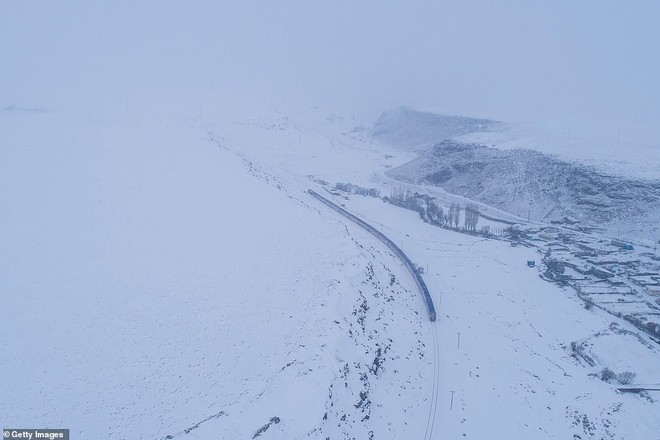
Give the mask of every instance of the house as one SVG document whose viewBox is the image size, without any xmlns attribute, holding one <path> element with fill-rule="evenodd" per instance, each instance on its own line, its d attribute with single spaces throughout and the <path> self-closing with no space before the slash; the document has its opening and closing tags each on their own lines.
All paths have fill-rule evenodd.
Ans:
<svg viewBox="0 0 660 440">
<path fill-rule="evenodd" d="M 627 243 L 617 240 L 612 240 L 611 243 L 614 246 L 621 248 L 621 249 L 630 251 L 634 250 L 634 248 L 632 244 Z"/>
<path fill-rule="evenodd" d="M 660 287 L 654 287 L 647 287 L 645 290 L 645 291 L 648 295 L 660 297 Z"/>
<path fill-rule="evenodd" d="M 594 266 L 591 269 L 591 274 L 599 278 L 604 279 L 610 278 L 614 276 L 615 274 L 608 270 L 603 268 L 599 268 Z"/>
</svg>

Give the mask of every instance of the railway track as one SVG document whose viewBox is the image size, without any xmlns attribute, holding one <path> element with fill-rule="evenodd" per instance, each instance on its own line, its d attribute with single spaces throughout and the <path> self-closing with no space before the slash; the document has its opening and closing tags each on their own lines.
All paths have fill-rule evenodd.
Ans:
<svg viewBox="0 0 660 440">
<path fill-rule="evenodd" d="M 399 257 L 414 279 L 425 301 L 427 308 L 430 321 L 435 321 L 436 317 L 436 313 L 434 305 L 428 289 L 419 272 L 412 262 L 395 243 L 369 224 L 365 222 L 339 206 L 310 189 L 309 188 L 308 193 L 323 203 L 359 225 L 368 231 L 386 245 Z"/>
<path fill-rule="evenodd" d="M 391 240 L 370 225 L 334 203 L 310 189 L 309 188 L 308 193 L 332 209 L 364 228 L 386 245 L 399 257 L 411 274 L 425 301 L 427 308 L 430 321 L 436 321 L 436 311 L 428 289 L 419 272 L 402 250 Z M 424 438 L 426 440 L 432 440 L 436 416 L 439 390 L 439 374 L 438 370 L 439 362 L 439 339 L 437 331 L 437 327 L 433 324 L 432 328 L 433 344 L 433 381 L 429 412 Z"/>
</svg>

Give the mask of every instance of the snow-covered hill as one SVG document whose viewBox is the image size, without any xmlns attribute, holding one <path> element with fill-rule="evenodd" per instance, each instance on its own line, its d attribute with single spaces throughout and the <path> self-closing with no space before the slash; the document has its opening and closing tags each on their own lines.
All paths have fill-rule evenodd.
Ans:
<svg viewBox="0 0 660 440">
<path fill-rule="evenodd" d="M 482 202 L 519 217 L 537 221 L 576 224 L 589 229 L 600 228 L 611 236 L 640 240 L 648 244 L 656 240 L 660 218 L 660 187 L 657 170 L 660 164 L 657 147 L 640 145 L 641 155 L 627 154 L 625 162 L 621 160 L 622 151 L 612 155 L 612 149 L 595 147 L 594 141 L 577 136 L 574 140 L 559 139 L 548 134 L 539 137 L 539 131 L 523 133 L 520 125 L 504 124 L 482 119 L 448 116 L 400 108 L 382 114 L 368 134 L 374 139 L 400 149 L 419 151 L 419 157 L 388 172 L 390 176 L 403 182 L 438 186 L 453 194 Z"/>
<path fill-rule="evenodd" d="M 423 344 L 430 331 L 405 271 L 364 232 L 347 227 L 311 199 L 285 176 L 274 175 L 228 141 L 212 139 L 209 132 L 177 120 L 89 121 L 84 124 L 59 113 L 4 115 L 5 141 L 2 151 L 0 235 L 3 307 L 1 372 L 3 393 L 8 397 L 0 408 L 4 426 L 59 426 L 69 428 L 75 438 L 249 438 L 260 433 L 266 438 L 286 438 L 358 436 L 401 437 L 424 428 L 426 403 L 418 397 L 431 371 Z M 267 131 L 251 128 L 253 145 L 271 142 Z M 413 409 L 406 423 L 386 423 L 391 419 L 397 420 Z M 389 403 L 390 392 L 399 395 Z"/>
<path fill-rule="evenodd" d="M 502 124 L 491 120 L 457 116 L 450 116 L 418 111 L 405 107 L 384 112 L 379 117 L 369 133 L 371 137 L 385 144 L 397 147 L 402 147 L 412 150 L 425 150 L 441 141 L 462 135 L 478 132 L 489 132 L 503 128 Z"/>
<path fill-rule="evenodd" d="M 626 178 L 607 174 L 595 168 L 574 162 L 568 162 L 531 150 L 502 150 L 475 144 L 469 144 L 453 141 L 443 141 L 416 159 L 389 172 L 389 176 L 408 182 L 440 186 L 452 193 L 481 201 L 501 209 L 536 221 L 575 224 L 585 228 L 603 228 L 613 236 L 650 238 L 657 235 L 660 218 L 660 182 Z"/>
</svg>

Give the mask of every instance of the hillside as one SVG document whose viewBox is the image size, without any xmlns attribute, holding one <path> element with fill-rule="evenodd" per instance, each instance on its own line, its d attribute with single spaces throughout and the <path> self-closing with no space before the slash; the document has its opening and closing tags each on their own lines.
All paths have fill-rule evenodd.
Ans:
<svg viewBox="0 0 660 440">
<path fill-rule="evenodd" d="M 580 225 L 587 228 L 603 228 L 613 235 L 639 236 L 647 237 L 657 233 L 660 208 L 660 181 L 635 180 L 608 174 L 594 168 L 574 162 L 569 162 L 531 150 L 501 150 L 480 145 L 449 141 L 443 141 L 413 161 L 389 171 L 389 176 L 408 182 L 440 186 L 452 193 L 475 199 L 509 212 L 537 221 Z"/>
<path fill-rule="evenodd" d="M 0 323 L 2 353 L 0 388 L 11 398 L 0 405 L 4 427 L 53 426 L 71 429 L 72 438 L 188 439 L 195 438 L 288 438 L 361 436 L 402 437 L 423 428 L 425 402 L 419 400 L 416 391 L 426 386 L 431 370 L 425 355 L 429 326 L 418 312 L 419 300 L 405 271 L 363 231 L 350 229 L 305 194 L 309 180 L 275 170 L 274 162 L 257 159 L 249 151 L 277 138 L 279 117 L 265 111 L 256 125 L 249 123 L 247 139 L 203 130 L 174 115 L 107 120 L 51 111 L 1 113 L 5 147 L 0 150 L 0 200 L 4 208 L 0 217 L 0 275 L 5 316 Z M 286 136 L 297 139 L 298 132 L 286 128 Z M 247 126 L 243 120 L 230 125 L 239 129 Z M 401 421 L 409 410 L 410 427 Z M 398 389 L 398 399 L 387 397 Z M 382 363 L 382 372 L 371 363 Z"/>
<path fill-rule="evenodd" d="M 443 140 L 457 136 L 472 133 L 496 130 L 501 127 L 500 123 L 485 119 L 457 116 L 450 116 L 418 111 L 403 106 L 396 109 L 384 112 L 378 118 L 369 134 L 372 138 L 387 145 L 413 150 L 424 150 Z"/>
</svg>

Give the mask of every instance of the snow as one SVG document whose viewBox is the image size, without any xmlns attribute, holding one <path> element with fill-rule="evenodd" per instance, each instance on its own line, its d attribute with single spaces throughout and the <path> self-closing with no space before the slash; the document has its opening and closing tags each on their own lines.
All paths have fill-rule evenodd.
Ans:
<svg viewBox="0 0 660 440">
<path fill-rule="evenodd" d="M 582 427 L 566 423 L 566 415 L 575 411 L 593 422 L 595 438 L 612 436 L 650 438 L 657 434 L 657 421 L 649 424 L 655 406 L 647 401 L 623 398 L 598 379 L 586 377 L 588 372 L 598 373 L 605 365 L 616 371 L 637 371 L 642 383 L 654 381 L 641 378 L 656 378 L 657 346 L 642 345 L 632 332 L 616 336 L 606 329 L 614 318 L 601 312 L 585 312 L 573 291 L 560 289 L 539 279 L 537 270 L 526 267 L 526 260 L 539 258 L 534 250 L 518 247 L 514 248 L 505 243 L 457 234 L 425 224 L 412 228 L 407 225 L 418 220 L 415 213 L 402 211 L 378 201 L 359 201 L 354 208 L 362 211 L 366 221 L 376 217 L 388 225 L 388 234 L 395 240 L 402 240 L 404 249 L 416 262 L 426 262 L 431 270 L 426 278 L 439 311 L 438 328 L 440 337 L 441 371 L 440 411 L 437 421 L 451 439 L 466 434 L 467 438 L 505 438 L 505 434 L 513 438 L 568 438 L 575 434 L 591 439 Z M 583 338 L 594 340 L 592 350 L 600 356 L 597 365 L 586 369 L 570 357 L 570 342 Z M 449 410 L 451 391 L 455 391 L 453 410 Z M 593 335 L 604 331 L 608 336 Z"/>
<path fill-rule="evenodd" d="M 641 383 L 657 383 L 658 346 L 618 319 L 597 309 L 585 310 L 574 293 L 543 281 L 525 261 L 540 258 L 534 250 L 445 230 L 422 223 L 417 214 L 362 196 L 332 199 L 390 236 L 415 263 L 430 268 L 425 278 L 439 312 L 437 323 L 429 323 L 421 296 L 401 263 L 375 238 L 306 194 L 307 188 L 324 191 L 318 179 L 377 187 L 386 194 L 394 183 L 382 173 L 415 157 L 379 144 L 354 129 L 361 121 L 309 108 L 247 106 L 197 114 L 194 108 L 82 114 L 65 110 L 1 113 L 0 186 L 0 275 L 2 293 L 0 407 L 4 426 L 57 426 L 71 429 L 72 438 L 286 438 L 424 438 L 430 413 L 434 438 L 658 438 L 657 395 L 618 394 L 616 386 L 592 377 L 606 367 L 616 372 L 635 371 Z M 573 341 L 586 341 L 594 366 L 570 354 Z M 434 373 L 439 381 L 436 413 L 432 409 Z M 612 331 L 612 321 L 626 332 Z"/>
<path fill-rule="evenodd" d="M 512 218 L 510 214 L 545 223 L 578 222 L 581 227 L 600 228 L 608 235 L 653 246 L 659 215 L 657 180 L 660 164 L 657 145 L 636 145 L 627 138 L 625 145 L 586 135 L 567 139 L 550 130 L 542 131 L 539 126 L 494 123 L 487 120 L 443 115 L 401 108 L 383 113 L 370 133 L 374 139 L 405 150 L 416 149 L 421 150 L 418 158 L 390 170 L 387 174 L 392 178 L 410 183 L 441 186 L 444 190 L 437 193 L 445 204 L 450 199 L 460 202 L 463 195 L 481 201 L 480 210 L 487 210 L 488 204 L 511 213 L 497 216 L 501 219 Z M 455 193 L 448 197 L 441 192 Z"/>
<path fill-rule="evenodd" d="M 596 306 L 587 311 L 574 292 L 543 281 L 525 261 L 539 258 L 535 250 L 422 224 L 417 214 L 368 197 L 328 195 L 334 183 L 347 182 L 387 193 L 398 188 L 424 192 L 446 203 L 471 201 L 437 189 L 399 183 L 384 173 L 417 157 L 371 139 L 374 114 L 405 104 L 443 105 L 446 113 L 509 121 L 519 117 L 544 118 L 544 124 L 511 123 L 497 132 L 468 134 L 465 138 L 504 148 L 533 148 L 651 179 L 658 177 L 658 58 L 657 6 L 601 7 L 559 1 L 545 6 L 454 2 L 198 2 L 40 2 L 25 0 L 0 4 L 0 349 L 0 422 L 3 427 L 70 428 L 72 439 L 501 439 L 554 438 L 659 440 L 658 391 L 621 394 L 616 379 L 601 381 L 602 370 L 637 373 L 632 386 L 658 388 L 658 343 Z M 373 236 L 308 195 L 309 188 L 324 194 L 384 232 L 429 273 L 424 276 L 438 309 L 438 321 L 429 322 L 422 298 L 401 262 Z M 414 140 L 411 150 L 434 141 L 416 125 L 406 126 L 405 140 Z M 475 129 L 456 116 L 438 129 L 453 137 Z M 518 221 L 520 217 L 478 204 L 494 217 Z M 600 118 L 605 122 L 594 128 L 583 122 Z M 495 125 L 480 120 L 478 130 Z"/>
<path fill-rule="evenodd" d="M 405 284 L 406 270 L 380 264 L 382 250 L 360 231 L 352 231 L 364 245 L 354 240 L 342 223 L 319 210 L 300 188 L 286 188 L 260 165 L 210 141 L 205 131 L 169 120 L 122 124 L 107 133 L 105 124 L 87 126 L 50 113 L 41 119 L 14 119 L 7 124 L 17 140 L 2 151 L 2 242 L 7 244 L 1 256 L 5 312 L 11 311 L 2 323 L 3 391 L 13 398 L 0 409 L 8 426 L 67 426 L 76 437 L 160 438 L 186 435 L 184 431 L 217 414 L 190 432 L 203 437 L 243 438 L 254 434 L 274 416 L 281 419 L 266 432 L 297 438 L 317 428 L 326 412 L 333 423 L 351 411 L 365 415 L 354 407 L 377 348 L 388 345 L 397 358 L 382 368 L 401 369 L 402 374 L 386 378 L 386 385 L 368 384 L 377 403 L 394 388 L 406 386 L 396 404 L 374 415 L 371 429 L 408 433 L 405 423 L 388 427 L 383 420 L 389 413 L 422 405 L 415 391 L 424 383 L 408 353 L 424 320 L 417 312 L 417 293 Z M 369 297 L 369 314 L 360 333 L 353 316 L 359 290 Z M 389 283 L 391 274 L 396 280 L 386 297 L 381 284 Z M 407 334 L 395 343 L 387 342 L 391 332 Z M 373 267 L 375 281 L 366 283 L 367 267 Z M 410 417 L 421 430 L 424 413 Z M 351 370 L 343 378 L 337 374 L 346 364 Z M 337 431 L 357 432 L 356 427 L 344 426 Z M 338 390 L 328 398 L 330 386 Z"/>
<path fill-rule="evenodd" d="M 494 131 L 472 133 L 457 137 L 461 141 L 477 143 L 502 149 L 531 149 L 596 167 L 610 173 L 627 177 L 657 180 L 660 175 L 660 135 L 656 125 L 621 121 L 585 124 L 582 120 L 578 123 L 564 122 L 526 122 L 518 121 L 507 124 L 506 128 Z"/>
</svg>

